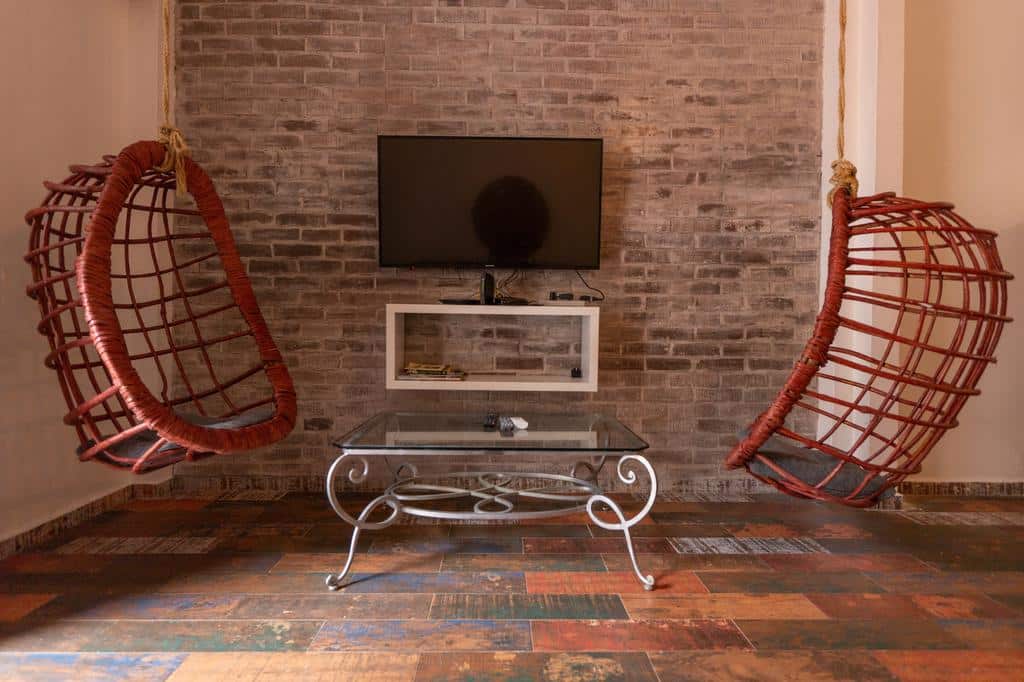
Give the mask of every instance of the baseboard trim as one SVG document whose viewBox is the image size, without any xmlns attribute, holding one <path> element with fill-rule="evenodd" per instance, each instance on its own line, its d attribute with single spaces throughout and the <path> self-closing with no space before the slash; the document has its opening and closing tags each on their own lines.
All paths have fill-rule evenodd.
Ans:
<svg viewBox="0 0 1024 682">
<path fill-rule="evenodd" d="M 904 481 L 900 486 L 900 491 L 907 495 L 940 496 L 989 497 L 1024 497 L 1024 481 L 994 482 L 955 482 L 933 481 Z"/>
<path fill-rule="evenodd" d="M 675 482 L 670 486 L 665 486 L 665 491 L 680 494 L 709 494 L 727 496 L 759 494 L 781 494 L 777 489 L 747 475 L 737 474 L 732 476 L 693 478 Z"/>
<path fill-rule="evenodd" d="M 82 523 L 121 506 L 134 499 L 146 497 L 165 497 L 172 494 L 172 479 L 156 484 L 132 484 L 121 488 L 25 531 L 0 541 L 0 560 L 47 542 L 62 533 Z"/>
<path fill-rule="evenodd" d="M 201 497 L 208 497 L 235 491 L 251 491 L 313 493 L 323 493 L 326 485 L 326 475 L 285 476 L 182 476 L 178 475 L 171 480 L 173 494 L 177 496 L 195 495 Z M 377 488 L 357 486 L 352 486 L 353 490 L 377 491 Z"/>
<path fill-rule="evenodd" d="M 174 494 L 199 494 L 203 496 L 241 490 L 255 490 L 277 492 L 321 493 L 324 489 L 326 477 L 322 475 L 284 476 L 179 476 L 169 480 Z M 899 485 L 899 493 L 910 495 L 988 497 L 1024 497 L 1024 481 L 1000 482 L 951 482 L 906 480 Z M 680 494 L 701 494 L 734 495 L 778 493 L 776 489 L 748 476 L 730 476 L 691 478 L 662 487 L 664 491 Z M 378 482 L 368 481 L 366 485 L 354 486 L 346 482 L 348 489 L 366 492 L 380 492 L 381 488 Z M 614 476 L 607 482 L 612 484 L 608 489 L 612 491 L 633 491 L 630 487 L 617 481 Z M 452 481 L 459 480 L 454 475 Z"/>
</svg>

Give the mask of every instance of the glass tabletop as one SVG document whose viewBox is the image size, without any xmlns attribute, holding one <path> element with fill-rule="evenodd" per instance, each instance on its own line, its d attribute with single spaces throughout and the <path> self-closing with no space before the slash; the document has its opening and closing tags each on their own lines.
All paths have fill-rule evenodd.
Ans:
<svg viewBox="0 0 1024 682">
<path fill-rule="evenodd" d="M 523 413 L 509 416 L 520 416 L 528 422 L 527 429 L 504 433 L 495 428 L 485 428 L 485 414 L 468 414 L 413 412 L 381 412 L 334 442 L 335 446 L 346 449 L 409 450 L 559 451 L 630 452 L 645 450 L 649 445 L 615 418 L 598 414 L 546 415 Z"/>
</svg>

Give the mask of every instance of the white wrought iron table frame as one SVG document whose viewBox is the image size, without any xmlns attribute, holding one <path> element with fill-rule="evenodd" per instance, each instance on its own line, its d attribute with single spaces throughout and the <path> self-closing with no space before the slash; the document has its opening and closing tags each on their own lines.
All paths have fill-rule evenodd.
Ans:
<svg viewBox="0 0 1024 682">
<path fill-rule="evenodd" d="M 634 572 L 646 590 L 653 590 L 655 581 L 652 575 L 645 575 L 639 568 L 630 529 L 647 517 L 654 503 L 658 488 L 656 472 L 648 460 L 639 453 L 643 449 L 606 451 L 588 449 L 528 450 L 527 454 L 576 459 L 568 474 L 505 472 L 496 471 L 452 472 L 445 478 L 475 479 L 475 488 L 430 481 L 435 477 L 421 477 L 415 464 L 400 458 L 409 457 L 495 455 L 495 449 L 468 450 L 443 448 L 415 449 L 360 447 L 342 447 L 342 452 L 330 466 L 326 480 L 327 498 L 335 513 L 353 527 L 347 558 L 340 572 L 327 576 L 326 583 L 331 590 L 341 589 L 352 565 L 361 531 L 381 530 L 395 523 L 401 514 L 435 519 L 497 521 L 514 521 L 553 517 L 586 511 L 591 521 L 602 529 L 622 532 Z M 356 517 L 348 514 L 338 501 L 336 481 L 348 464 L 347 479 L 354 484 L 363 483 L 370 471 L 369 459 L 383 458 L 392 475 L 392 482 L 383 493 L 371 500 Z M 638 471 L 648 476 L 650 487 L 644 505 L 634 516 L 627 518 L 620 505 L 610 498 L 596 481 L 607 460 L 616 460 L 615 472 L 621 482 L 630 486 L 639 483 Z M 428 503 L 463 498 L 476 498 L 471 512 L 429 508 Z M 518 499 L 537 500 L 560 505 L 549 509 L 517 511 L 515 505 Z M 382 521 L 368 521 L 371 512 L 383 506 L 391 511 Z M 543 485 L 532 487 L 513 487 L 517 481 L 540 481 Z M 598 511 L 610 511 L 617 520 L 609 521 L 598 517 Z M 388 457 L 402 459 L 398 467 L 392 467 Z M 511 455 L 517 450 L 499 451 Z M 595 509 L 602 504 L 607 510 Z"/>
</svg>

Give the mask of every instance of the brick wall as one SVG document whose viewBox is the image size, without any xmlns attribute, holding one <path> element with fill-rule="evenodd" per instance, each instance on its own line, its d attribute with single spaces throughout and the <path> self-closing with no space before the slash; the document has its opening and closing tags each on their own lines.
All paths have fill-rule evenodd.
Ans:
<svg viewBox="0 0 1024 682">
<path fill-rule="evenodd" d="M 177 1 L 177 90 L 179 122 L 223 197 L 265 315 L 290 364 L 299 392 L 300 423 L 292 437 L 266 452 L 209 460 L 179 472 L 197 476 L 315 476 L 324 473 L 330 438 L 384 407 L 592 410 L 614 413 L 647 438 L 667 484 L 724 476 L 719 462 L 738 429 L 762 409 L 784 378 L 815 314 L 818 242 L 822 0 L 374 0 L 335 2 Z M 602 265 L 591 281 L 609 295 L 601 310 L 600 391 L 595 394 L 440 394 L 383 390 L 384 303 L 429 302 L 471 290 L 476 273 L 377 268 L 375 136 L 379 133 L 484 135 L 601 136 L 605 144 Z M 516 286 L 515 293 L 542 299 L 550 289 L 584 291 L 572 272 L 531 271 Z M 523 352 L 519 340 L 498 349 L 508 357 Z"/>
</svg>

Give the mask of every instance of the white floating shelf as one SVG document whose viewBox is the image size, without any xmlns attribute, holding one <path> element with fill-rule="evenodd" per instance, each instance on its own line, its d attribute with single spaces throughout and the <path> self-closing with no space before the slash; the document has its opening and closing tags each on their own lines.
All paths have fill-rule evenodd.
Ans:
<svg viewBox="0 0 1024 682">
<path fill-rule="evenodd" d="M 550 306 L 460 305 L 438 304 L 386 304 L 386 388 L 394 390 L 493 391 L 532 391 L 597 392 L 599 310 L 598 306 Z M 581 319 L 580 360 L 581 378 L 573 378 L 567 374 L 553 375 L 521 373 L 469 373 L 463 381 L 435 380 L 412 380 L 399 378 L 405 363 L 405 316 L 418 315 L 445 315 L 567 317 Z"/>
</svg>

